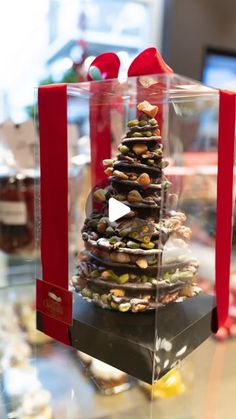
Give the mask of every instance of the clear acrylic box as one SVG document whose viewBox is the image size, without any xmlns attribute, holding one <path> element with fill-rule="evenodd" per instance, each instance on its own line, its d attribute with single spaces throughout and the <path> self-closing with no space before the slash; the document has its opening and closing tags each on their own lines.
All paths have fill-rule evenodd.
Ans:
<svg viewBox="0 0 236 419">
<path fill-rule="evenodd" d="M 37 323 L 39 330 L 147 383 L 151 384 L 176 366 L 215 331 L 227 314 L 227 293 L 229 278 L 232 221 L 234 116 L 235 107 L 232 94 L 223 93 L 176 74 L 157 74 L 148 76 L 132 77 L 125 80 L 113 80 L 41 87 L 38 96 L 40 144 L 41 190 L 37 213 L 41 244 L 42 272 L 37 272 Z M 78 125 L 78 141 L 72 141 L 66 127 L 72 119 Z M 224 115 L 228 108 L 227 130 L 229 156 L 222 148 L 222 135 L 226 122 Z M 223 182 L 228 182 L 228 188 L 223 188 Z M 126 215 L 119 217 L 123 210 L 127 211 Z M 219 257 L 224 269 L 219 265 Z"/>
</svg>

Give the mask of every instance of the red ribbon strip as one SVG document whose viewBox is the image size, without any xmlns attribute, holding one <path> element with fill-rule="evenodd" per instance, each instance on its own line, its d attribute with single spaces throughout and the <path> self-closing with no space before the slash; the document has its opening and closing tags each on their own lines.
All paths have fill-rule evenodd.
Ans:
<svg viewBox="0 0 236 419">
<path fill-rule="evenodd" d="M 38 103 L 40 138 L 40 156 L 41 178 L 40 184 L 41 202 L 41 253 L 43 282 L 58 286 L 68 291 L 68 172 L 67 127 L 67 88 L 66 84 L 39 87 L 38 93 Z M 70 344 L 68 336 L 68 326 L 57 321 L 42 314 L 44 332 L 64 343 Z M 37 300 L 43 297 L 40 291 L 37 296 Z M 37 290 L 41 290 L 40 286 Z"/>
<path fill-rule="evenodd" d="M 222 327 L 228 315 L 229 301 L 230 266 L 231 256 L 232 234 L 233 198 L 234 162 L 235 127 L 236 109 L 236 97 L 235 93 L 227 91 L 220 91 L 219 116 L 218 143 L 218 165 L 217 188 L 217 207 L 216 230 L 216 238 L 215 261 L 216 276 L 215 280 L 217 309 L 217 317 L 218 327 Z"/>
</svg>

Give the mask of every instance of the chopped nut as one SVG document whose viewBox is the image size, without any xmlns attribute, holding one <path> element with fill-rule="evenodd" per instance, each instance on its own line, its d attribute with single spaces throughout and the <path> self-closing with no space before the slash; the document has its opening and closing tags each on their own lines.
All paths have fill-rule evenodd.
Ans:
<svg viewBox="0 0 236 419">
<path fill-rule="evenodd" d="M 148 174 L 146 173 L 141 174 L 138 178 L 137 181 L 140 185 L 149 185 L 151 182 L 151 180 Z"/>
<path fill-rule="evenodd" d="M 136 263 L 140 268 L 145 269 L 148 267 L 148 264 L 146 259 L 145 258 L 141 258 L 141 257 L 137 259 L 136 262 Z"/>
<path fill-rule="evenodd" d="M 144 154 L 148 149 L 147 145 L 140 143 L 138 143 L 134 145 L 133 148 L 132 148 L 134 152 L 138 155 Z"/>
<path fill-rule="evenodd" d="M 125 295 L 125 291 L 120 289 L 111 289 L 110 292 L 113 296 L 120 297 L 124 297 Z"/>
<path fill-rule="evenodd" d="M 130 176 L 129 174 L 129 179 L 133 181 L 137 180 L 137 175 L 133 174 L 131 174 Z"/>
<path fill-rule="evenodd" d="M 143 199 L 139 192 L 136 190 L 132 190 L 128 193 L 127 200 L 128 198 L 128 202 L 133 203 L 138 202 L 142 202 Z"/>
<path fill-rule="evenodd" d="M 176 292 L 169 294 L 168 294 L 164 296 L 160 299 L 161 303 L 166 304 L 167 304 L 175 300 L 176 300 L 177 296 L 178 298 L 179 292 L 178 290 L 177 292 Z"/>
<path fill-rule="evenodd" d="M 113 175 L 120 179 L 127 180 L 129 178 L 128 175 L 127 175 L 124 173 L 120 171 L 116 170 L 113 172 Z"/>
<path fill-rule="evenodd" d="M 100 220 L 97 225 L 97 231 L 100 233 L 102 233 L 106 231 L 107 226 L 107 222 L 104 220 Z"/>
<path fill-rule="evenodd" d="M 104 169 L 104 173 L 109 176 L 111 176 L 113 173 L 113 168 L 112 167 L 108 167 L 105 171 Z"/>
<path fill-rule="evenodd" d="M 140 111 L 141 111 L 147 115 L 153 118 L 155 117 L 158 111 L 158 106 L 152 105 L 147 101 L 145 100 L 137 105 L 137 109 Z"/>
<path fill-rule="evenodd" d="M 194 291 L 192 286 L 186 286 L 180 290 L 180 296 L 191 297 L 195 296 L 194 295 Z"/>
<path fill-rule="evenodd" d="M 95 200 L 100 203 L 104 202 L 106 200 L 105 195 L 105 191 L 102 189 L 97 189 L 94 193 L 93 195 Z"/>
</svg>

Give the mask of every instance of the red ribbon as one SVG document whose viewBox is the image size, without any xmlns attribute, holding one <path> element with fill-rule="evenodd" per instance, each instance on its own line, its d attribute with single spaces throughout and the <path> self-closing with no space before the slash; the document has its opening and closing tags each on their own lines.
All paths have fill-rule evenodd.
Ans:
<svg viewBox="0 0 236 419">
<path fill-rule="evenodd" d="M 38 93 L 38 104 L 40 136 L 40 157 L 41 175 L 40 184 L 41 206 L 41 249 L 42 271 L 43 281 L 67 290 L 68 288 L 68 177 L 67 122 L 67 88 L 66 84 L 39 87 Z M 70 344 L 68 330 L 68 326 L 54 319 L 42 314 L 43 329 L 45 333 L 66 344 Z M 38 287 L 37 299 L 42 298 L 41 287 Z"/>
<path fill-rule="evenodd" d="M 218 164 L 217 187 L 217 206 L 216 229 L 215 269 L 215 280 L 217 311 L 217 326 L 222 327 L 228 315 L 229 303 L 229 289 L 230 267 L 231 256 L 232 234 L 233 200 L 234 159 L 235 129 L 236 105 L 236 97 L 235 93 L 227 91 L 220 91 L 219 116 L 218 141 Z"/>
</svg>

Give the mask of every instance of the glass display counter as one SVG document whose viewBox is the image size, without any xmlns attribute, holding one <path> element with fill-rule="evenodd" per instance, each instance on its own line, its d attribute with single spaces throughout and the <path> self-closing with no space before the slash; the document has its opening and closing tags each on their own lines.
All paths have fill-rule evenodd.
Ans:
<svg viewBox="0 0 236 419">
<path fill-rule="evenodd" d="M 235 340 L 229 340 L 223 343 L 210 338 L 180 364 L 172 376 L 161 380 L 155 390 L 156 399 L 150 405 L 150 395 L 141 382 L 130 377 L 130 388 L 117 394 L 105 395 L 100 391 L 78 355 L 77 351 L 57 342 L 50 340 L 35 329 L 34 324 L 35 319 L 34 304 L 34 285 L 27 285 L 2 288 L 0 292 L 1 316 L 0 324 L 1 344 L 1 392 L 0 411 L 2 419 L 19 418 L 19 408 L 26 393 L 34 387 L 36 392 L 41 392 L 44 396 L 50 394 L 49 406 L 52 410 L 53 419 L 86 419 L 91 418 L 118 419 L 149 418 L 170 419 L 175 418 L 190 419 L 197 419 L 205 417 L 221 419 L 234 417 L 233 397 L 236 371 L 235 356 Z M 8 345 L 4 341 L 6 332 L 9 338 L 13 334 L 12 338 L 8 339 Z M 20 373 L 24 375 L 24 381 L 19 381 Z M 7 320 L 6 318 L 11 312 L 11 317 Z M 18 374 L 12 373 L 18 369 Z M 15 353 L 10 352 L 11 347 Z"/>
</svg>

